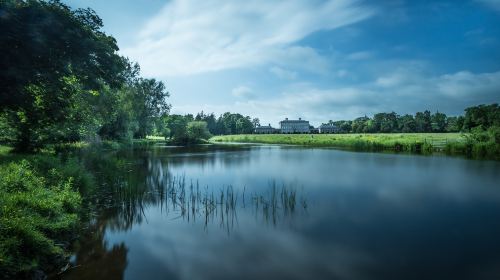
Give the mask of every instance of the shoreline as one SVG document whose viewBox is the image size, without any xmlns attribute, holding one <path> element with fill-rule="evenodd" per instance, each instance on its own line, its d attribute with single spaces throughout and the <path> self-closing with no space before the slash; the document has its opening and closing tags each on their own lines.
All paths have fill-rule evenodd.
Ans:
<svg viewBox="0 0 500 280">
<path fill-rule="evenodd" d="M 455 133 L 397 133 L 393 134 L 389 133 L 379 134 L 261 134 L 227 135 L 215 136 L 210 139 L 210 142 L 219 144 L 224 143 L 261 144 L 270 144 L 291 145 L 307 147 L 325 147 L 351 151 L 366 152 L 387 152 L 398 153 L 421 154 L 427 155 L 434 154 L 443 154 L 449 156 L 463 156 L 467 158 L 491 160 L 500 160 L 500 155 L 488 150 L 489 147 L 482 142 L 477 142 L 471 141 L 467 134 Z"/>
</svg>

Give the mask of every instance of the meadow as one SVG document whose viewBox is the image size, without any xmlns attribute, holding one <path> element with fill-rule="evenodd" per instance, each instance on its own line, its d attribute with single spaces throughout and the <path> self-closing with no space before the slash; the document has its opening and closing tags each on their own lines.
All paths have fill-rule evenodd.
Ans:
<svg viewBox="0 0 500 280">
<path fill-rule="evenodd" d="M 255 134 L 215 136 L 210 139 L 211 142 L 261 143 L 264 144 L 277 144 L 294 145 L 318 147 L 332 147 L 360 151 L 393 151 L 404 152 L 427 153 L 442 151 L 451 151 L 453 146 L 458 151 L 456 147 L 464 145 L 466 141 L 466 135 L 459 133 L 398 133 L 392 134 L 379 133 L 375 134 Z"/>
</svg>

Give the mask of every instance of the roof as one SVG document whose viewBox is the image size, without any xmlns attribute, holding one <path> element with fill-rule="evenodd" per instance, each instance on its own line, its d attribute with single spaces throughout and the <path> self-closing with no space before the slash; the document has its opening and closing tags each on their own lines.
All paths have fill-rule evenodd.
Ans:
<svg viewBox="0 0 500 280">
<path fill-rule="evenodd" d="M 258 126 L 255 128 L 273 128 L 269 125 L 267 126 Z"/>
<path fill-rule="evenodd" d="M 338 127 L 334 124 L 330 123 L 326 124 L 323 124 L 319 127 L 322 128 L 334 128 Z"/>
<path fill-rule="evenodd" d="M 282 120 L 284 121 L 280 121 L 280 123 L 288 122 L 291 123 L 309 123 L 309 121 L 303 120 Z"/>
</svg>

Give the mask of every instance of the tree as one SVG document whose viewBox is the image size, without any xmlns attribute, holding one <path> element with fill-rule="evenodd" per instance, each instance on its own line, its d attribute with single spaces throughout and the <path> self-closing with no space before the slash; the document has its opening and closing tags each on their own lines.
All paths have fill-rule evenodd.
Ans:
<svg viewBox="0 0 500 280">
<path fill-rule="evenodd" d="M 363 117 L 360 117 L 355 119 L 352 124 L 352 131 L 355 133 L 360 133 L 365 132 L 368 121 L 371 119 L 366 116 Z"/>
<path fill-rule="evenodd" d="M 213 113 L 209 114 L 205 114 L 203 111 L 195 115 L 194 121 L 203 121 L 207 123 L 207 127 L 210 133 L 213 134 L 218 134 L 217 127 L 217 119 L 216 119 L 214 114 Z"/>
<path fill-rule="evenodd" d="M 250 119 L 250 117 L 240 117 L 242 118 L 238 118 L 236 122 L 236 133 L 239 134 L 250 134 L 254 131 L 254 127 Z"/>
<path fill-rule="evenodd" d="M 397 129 L 397 121 L 398 115 L 394 112 L 390 112 L 392 113 L 379 113 L 374 115 L 372 132 L 381 132 L 386 133 L 395 132 Z"/>
<path fill-rule="evenodd" d="M 347 133 L 351 132 L 352 128 L 352 123 L 353 122 L 344 120 L 332 122 L 334 121 L 330 120 L 329 122 L 330 124 L 334 124 L 338 128 L 340 133 Z"/>
<path fill-rule="evenodd" d="M 465 109 L 465 112 L 463 128 L 468 131 L 473 128 L 481 126 L 484 130 L 492 126 L 500 126 L 500 107 L 495 103 L 490 105 L 482 105 L 470 107 Z"/>
<path fill-rule="evenodd" d="M 102 22 L 92 9 L 71 10 L 68 6 L 58 1 L 47 2 L 38 0 L 27 1 L 5 0 L 0 3 L 1 16 L 0 23 L 1 45 L 0 70 L 0 110 L 9 114 L 10 125 L 17 129 L 16 145 L 17 150 L 32 151 L 53 138 L 74 134 L 74 125 L 91 123 L 88 113 L 104 87 L 116 88 L 120 86 L 125 78 L 122 74 L 126 66 L 124 59 L 117 54 L 118 49 L 115 39 L 101 31 Z M 84 128 L 76 127 L 77 131 Z"/>
<path fill-rule="evenodd" d="M 190 141 L 193 142 L 197 141 L 201 139 L 205 140 L 210 138 L 211 134 L 209 132 L 207 127 L 207 123 L 203 121 L 192 121 L 187 124 L 187 134 L 189 138 Z"/>
<path fill-rule="evenodd" d="M 167 126 L 167 127 L 170 131 L 170 137 L 174 138 L 175 141 L 182 142 L 186 141 L 187 137 L 187 125 L 189 121 L 183 116 L 181 115 L 171 115 L 167 117 L 165 122 Z"/>
<path fill-rule="evenodd" d="M 431 132 L 432 130 L 431 119 L 431 115 L 430 111 L 427 110 L 422 113 L 423 112 L 417 112 L 415 116 L 416 130 L 418 132 Z"/>
<path fill-rule="evenodd" d="M 259 118 L 253 118 L 252 120 L 252 124 L 255 129 L 257 127 L 260 126 L 260 122 Z"/>
<path fill-rule="evenodd" d="M 446 132 L 457 132 L 461 131 L 463 124 L 463 116 L 456 117 L 454 116 L 452 117 L 447 117 L 446 124 L 446 129 L 445 127 Z"/>
<path fill-rule="evenodd" d="M 411 115 L 407 114 L 405 115 L 400 117 L 398 121 L 399 128 L 399 132 L 400 131 L 404 133 L 409 133 L 416 132 L 416 123 L 414 117 Z"/>
<path fill-rule="evenodd" d="M 165 88 L 165 86 L 161 81 L 157 81 L 154 79 L 146 79 L 140 78 L 135 84 L 133 90 L 133 98 L 134 106 L 133 110 L 138 124 L 138 129 L 135 133 L 135 137 L 143 138 L 152 132 L 154 125 L 154 120 L 159 117 L 168 113 L 171 106 L 167 103 L 166 99 L 169 95 Z"/>
<path fill-rule="evenodd" d="M 444 132 L 447 126 L 447 118 L 446 114 L 445 114 L 437 112 L 436 113 L 432 115 L 431 120 L 432 131 L 435 132 Z"/>
<path fill-rule="evenodd" d="M 247 134 L 252 133 L 254 129 L 254 125 L 251 120 L 250 116 L 244 116 L 240 114 L 235 113 L 226 112 L 218 118 L 216 126 L 216 134 Z"/>
</svg>

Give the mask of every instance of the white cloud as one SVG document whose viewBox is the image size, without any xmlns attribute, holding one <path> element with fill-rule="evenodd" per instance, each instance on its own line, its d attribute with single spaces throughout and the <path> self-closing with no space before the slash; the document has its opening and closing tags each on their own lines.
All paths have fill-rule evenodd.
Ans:
<svg viewBox="0 0 500 280">
<path fill-rule="evenodd" d="M 440 111 L 449 114 L 463 113 L 463 109 L 473 105 L 499 102 L 500 94 L 500 72 L 475 74 L 467 71 L 435 76 L 424 75 L 424 71 L 411 71 L 405 68 L 400 68 L 385 76 L 389 78 L 380 78 L 358 87 L 349 87 L 326 89 L 318 89 L 311 85 L 291 90 L 276 97 L 264 100 L 256 99 L 237 102 L 229 106 L 221 105 L 186 106 L 174 107 L 174 111 L 185 113 L 198 111 L 213 112 L 220 114 L 226 111 L 232 111 L 260 118 L 262 123 L 270 123 L 277 127 L 279 121 L 286 117 L 307 119 L 314 125 L 318 125 L 329 120 L 352 119 L 366 114 L 370 116 L 378 112 L 388 112 L 393 111 L 402 114 L 425 110 Z"/>
<path fill-rule="evenodd" d="M 352 60 L 363 60 L 368 59 L 373 57 L 373 53 L 369 51 L 362 51 L 360 52 L 356 52 L 352 53 L 347 56 L 347 59 Z"/>
<path fill-rule="evenodd" d="M 500 99 L 500 72 L 475 74 L 467 71 L 463 71 L 453 74 L 444 75 L 435 80 L 439 91 L 439 92 L 445 95 L 456 98 L 473 98 L 484 95 L 489 96 L 496 96 L 499 101 Z"/>
<path fill-rule="evenodd" d="M 252 89 L 249 88 L 245 86 L 241 86 L 234 88 L 232 91 L 232 95 L 236 97 L 248 99 L 251 99 L 255 97 Z"/>
<path fill-rule="evenodd" d="M 124 54 L 139 62 L 145 75 L 164 76 L 186 75 L 228 69 L 248 67 L 270 63 L 300 67 L 313 72 L 322 72 L 326 70 L 325 60 L 312 48 L 294 46 L 293 44 L 315 31 L 333 29 L 363 20 L 373 14 L 373 10 L 360 5 L 357 0 L 318 1 L 302 0 L 278 1 L 261 1 L 257 0 L 239 1 L 227 1 L 207 0 L 203 1 L 185 0 L 173 0 L 165 5 L 162 10 L 143 27 L 138 38 L 139 42 L 133 47 L 122 50 Z"/>
</svg>

